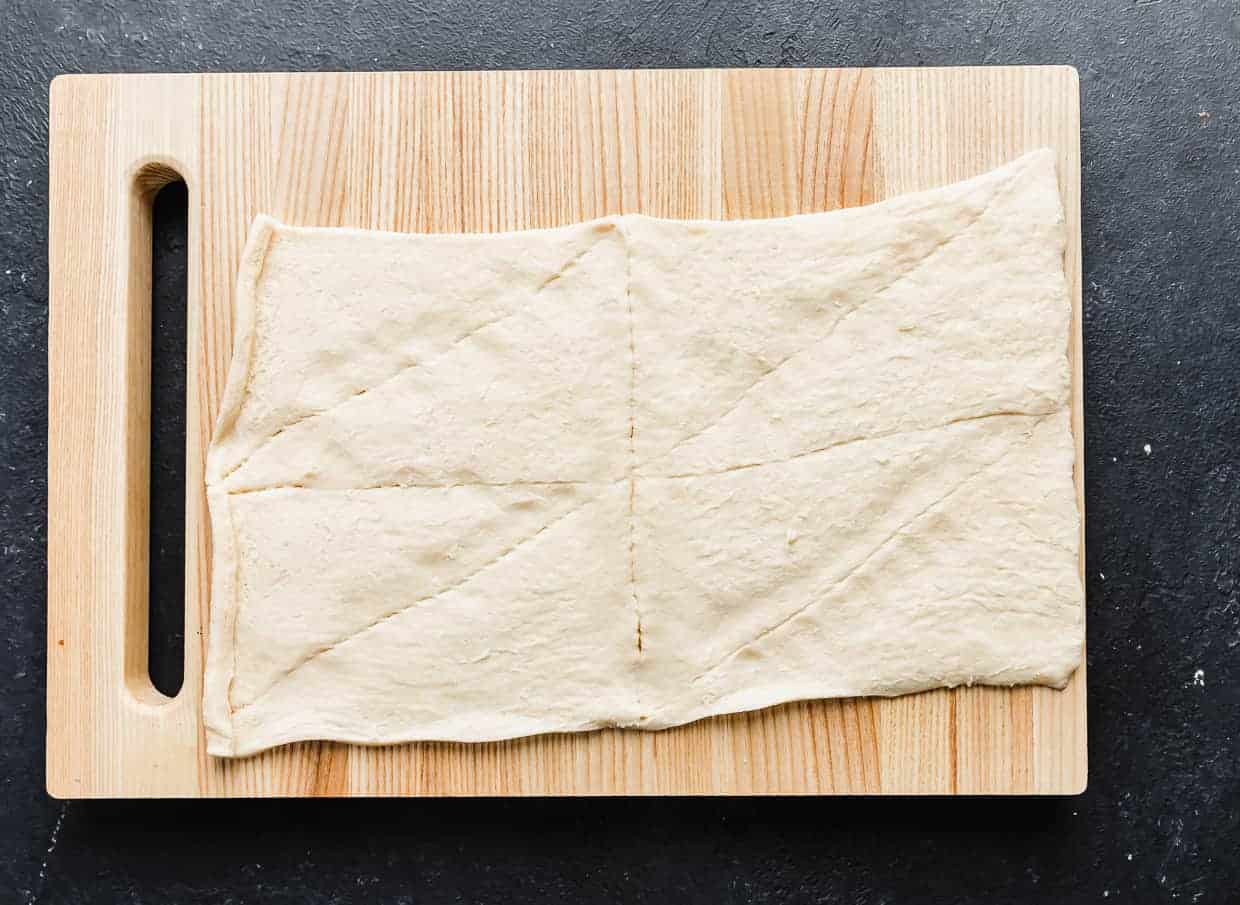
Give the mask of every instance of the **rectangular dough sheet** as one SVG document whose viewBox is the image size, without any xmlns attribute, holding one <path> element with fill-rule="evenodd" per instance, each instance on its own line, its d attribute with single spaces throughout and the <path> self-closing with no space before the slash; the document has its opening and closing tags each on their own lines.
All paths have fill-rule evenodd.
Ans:
<svg viewBox="0 0 1240 905">
<path fill-rule="evenodd" d="M 1062 264 L 1065 240 L 1053 155 L 1041 150 L 969 181 L 850 210 L 762 221 L 684 222 L 625 215 L 554 229 L 487 235 L 419 235 L 286 226 L 261 216 L 253 226 L 238 280 L 234 357 L 206 468 L 213 543 L 212 601 L 204 705 L 209 753 L 237 757 L 294 740 L 327 739 L 372 744 L 419 740 L 478 741 L 615 726 L 654 729 L 800 699 L 895 694 L 968 683 L 1064 685 L 1083 654 L 1083 605 L 1069 407 L 1069 304 Z"/>
</svg>

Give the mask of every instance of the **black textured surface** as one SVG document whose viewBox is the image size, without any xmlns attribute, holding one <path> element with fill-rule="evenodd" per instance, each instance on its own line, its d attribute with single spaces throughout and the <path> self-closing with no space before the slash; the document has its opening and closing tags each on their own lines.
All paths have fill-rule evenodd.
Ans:
<svg viewBox="0 0 1240 905">
<path fill-rule="evenodd" d="M 1147 0 L 1082 4 L 954 0 L 855 4 L 745 3 L 312 2 L 49 2 L 6 0 L 0 13 L 0 629 L 0 902 L 700 901 L 705 902 L 1240 902 L 1240 627 L 1240 79 L 1240 6 L 1228 0 Z M 1071 63 L 1080 68 L 1083 106 L 1090 758 L 1090 790 L 1078 799 L 987 801 L 733 800 L 684 801 L 60 803 L 43 793 L 46 498 L 46 125 L 48 80 L 57 73 L 84 71 L 1044 63 Z M 156 567 L 156 595 L 177 595 L 175 568 Z M 176 504 L 156 500 L 158 525 L 177 525 Z M 165 400 L 184 390 L 175 368 L 161 379 Z M 174 432 L 155 441 L 161 457 L 178 442 Z"/>
</svg>

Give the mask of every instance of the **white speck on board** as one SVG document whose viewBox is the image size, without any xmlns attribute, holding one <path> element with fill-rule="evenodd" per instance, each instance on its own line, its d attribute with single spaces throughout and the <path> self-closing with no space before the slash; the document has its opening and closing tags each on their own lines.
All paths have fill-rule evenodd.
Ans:
<svg viewBox="0 0 1240 905">
<path fill-rule="evenodd" d="M 1199 668 L 1193 673 L 1193 685 L 1200 687 L 1205 687 L 1204 670 Z"/>
<path fill-rule="evenodd" d="M 1144 452 L 1148 457 L 1152 452 L 1152 448 L 1150 444 L 1146 443 L 1143 447 Z"/>
<path fill-rule="evenodd" d="M 1100 571 L 1099 576 L 1101 580 L 1106 580 L 1106 576 L 1105 573 L 1101 572 Z"/>
<path fill-rule="evenodd" d="M 1126 859 L 1131 862 L 1133 860 L 1133 856 L 1131 852 L 1126 854 Z"/>
</svg>

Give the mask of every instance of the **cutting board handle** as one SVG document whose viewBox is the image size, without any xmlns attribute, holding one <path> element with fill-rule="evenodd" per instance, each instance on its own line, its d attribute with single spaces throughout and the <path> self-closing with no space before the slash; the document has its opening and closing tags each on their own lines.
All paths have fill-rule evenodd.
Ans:
<svg viewBox="0 0 1240 905">
<path fill-rule="evenodd" d="M 150 610 L 149 564 L 150 556 L 150 471 L 153 294 L 154 201 L 163 187 L 183 179 L 177 163 L 163 157 L 144 156 L 135 162 L 126 177 L 129 220 L 126 239 L 128 247 L 125 274 L 128 332 L 126 361 L 130 364 L 126 387 L 129 403 L 126 458 L 129 467 L 127 500 L 130 507 L 125 530 L 129 534 L 127 580 L 133 586 L 125 596 L 122 663 L 125 688 L 135 701 L 147 706 L 165 706 L 180 695 L 167 696 L 154 687 L 149 670 Z"/>
<path fill-rule="evenodd" d="M 50 88 L 49 143 L 48 654 L 47 789 L 57 797 L 108 796 L 168 788 L 197 788 L 201 736 L 202 615 L 209 558 L 200 451 L 210 431 L 210 389 L 198 381 L 227 365 L 228 319 L 218 319 L 219 330 L 204 331 L 201 268 L 202 178 L 197 131 L 200 117 L 199 76 L 66 76 L 54 78 Z M 152 289 L 154 201 L 161 188 L 180 179 L 188 186 L 186 288 L 185 643 L 181 652 L 184 680 L 176 696 L 162 695 L 151 682 L 148 667 L 149 618 Z M 203 365 L 210 354 L 222 358 L 219 366 Z M 217 304 L 226 311 L 231 300 L 219 297 Z"/>
</svg>

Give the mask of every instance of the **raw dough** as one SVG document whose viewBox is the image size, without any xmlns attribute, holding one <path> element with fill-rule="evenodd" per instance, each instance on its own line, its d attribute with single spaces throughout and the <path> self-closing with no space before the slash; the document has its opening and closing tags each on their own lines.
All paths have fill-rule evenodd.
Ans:
<svg viewBox="0 0 1240 905">
<path fill-rule="evenodd" d="M 797 699 L 907 692 L 966 683 L 1063 685 L 1082 657 L 1083 620 L 1066 349 L 1071 315 L 1062 266 L 1065 236 L 1052 154 L 1042 150 L 967 182 L 851 210 L 766 221 L 680 222 L 625 215 L 557 229 L 493 235 L 414 235 L 292 227 L 257 219 L 239 276 L 234 359 L 206 470 L 215 558 L 204 708 L 210 754 L 234 757 L 303 738 L 385 743 L 419 739 L 478 741 L 609 726 L 656 728 Z"/>
</svg>

